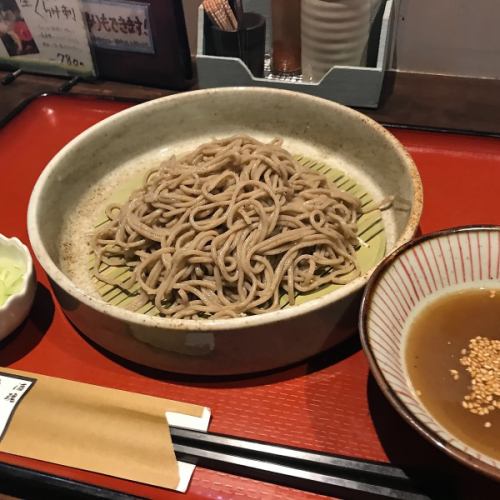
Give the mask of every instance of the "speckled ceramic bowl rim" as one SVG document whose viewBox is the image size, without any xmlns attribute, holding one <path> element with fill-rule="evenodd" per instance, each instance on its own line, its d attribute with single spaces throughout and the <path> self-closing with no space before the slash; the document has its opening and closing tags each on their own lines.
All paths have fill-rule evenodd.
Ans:
<svg viewBox="0 0 500 500">
<path fill-rule="evenodd" d="M 213 320 L 192 320 L 149 316 L 110 305 L 99 299 L 92 297 L 79 288 L 60 270 L 46 251 L 38 231 L 37 216 L 39 201 L 50 173 L 64 157 L 83 140 L 94 134 L 102 133 L 113 124 L 149 107 L 152 111 L 161 102 L 167 101 L 180 105 L 196 96 L 241 92 L 243 98 L 245 94 L 271 94 L 287 96 L 291 99 L 300 99 L 305 103 L 320 104 L 338 112 L 348 115 L 355 120 L 364 122 L 366 126 L 374 130 L 395 148 L 399 153 L 412 184 L 413 198 L 407 225 L 395 244 L 395 248 L 414 237 L 421 216 L 423 201 L 423 189 L 418 171 L 410 155 L 394 136 L 373 120 L 358 112 L 337 103 L 302 93 L 277 89 L 250 87 L 226 87 L 222 88 L 199 90 L 165 97 L 134 106 L 109 117 L 89 128 L 71 141 L 55 155 L 42 172 L 33 189 L 28 208 L 28 231 L 32 247 L 36 256 L 51 279 L 72 296 L 86 305 L 112 317 L 138 325 L 182 331 L 211 331 L 234 330 L 274 323 L 278 321 L 292 318 L 315 311 L 356 292 L 365 285 L 373 269 L 354 280 L 349 284 L 324 296 L 299 305 L 259 315 Z"/>
<path fill-rule="evenodd" d="M 28 248 L 25 244 L 16 237 L 8 237 L 0 233 L 0 245 L 8 244 L 10 243 L 18 249 L 20 253 L 23 253 L 25 258 L 26 270 L 22 278 L 22 286 L 20 290 L 8 297 L 8 298 L 4 304 L 0 306 L 0 313 L 6 311 L 14 301 L 26 294 L 30 281 L 34 272 L 34 268 L 32 258 Z"/>
<path fill-rule="evenodd" d="M 455 233 L 476 232 L 500 232 L 500 226 L 494 225 L 468 225 L 454 227 L 429 233 L 412 240 L 397 248 L 382 260 L 373 272 L 367 284 L 363 295 L 359 318 L 359 327 L 362 346 L 368 359 L 371 371 L 381 390 L 400 415 L 414 428 L 435 445 L 449 455 L 470 467 L 498 480 L 500 479 L 500 470 L 472 456 L 449 443 L 417 418 L 408 408 L 388 383 L 382 371 L 370 346 L 369 335 L 367 329 L 367 319 L 373 297 L 379 282 L 384 274 L 408 249 L 419 246 L 423 242 Z"/>
</svg>

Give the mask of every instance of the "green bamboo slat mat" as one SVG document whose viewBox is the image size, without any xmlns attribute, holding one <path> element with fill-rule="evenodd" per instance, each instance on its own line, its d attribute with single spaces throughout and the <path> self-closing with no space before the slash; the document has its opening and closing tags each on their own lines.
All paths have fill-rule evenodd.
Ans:
<svg viewBox="0 0 500 500">
<path fill-rule="evenodd" d="M 362 274 L 373 267 L 384 257 L 386 249 L 386 237 L 381 212 L 377 209 L 364 214 L 358 219 L 358 235 L 361 242 L 356 254 Z M 363 186 L 357 183 L 343 172 L 328 165 L 303 156 L 295 156 L 296 160 L 305 166 L 326 175 L 341 189 L 359 198 L 365 211 L 375 205 L 372 197 Z M 117 286 L 109 285 L 92 276 L 92 281 L 101 297 L 109 304 L 125 308 L 129 308 L 135 299 L 138 285 L 125 292 Z M 109 202 L 121 204 L 127 200 L 132 191 L 141 186 L 143 175 L 139 178 L 131 178 L 116 190 Z M 107 277 L 124 283 L 132 274 L 127 266 L 113 267 L 102 266 L 101 270 Z M 325 295 L 330 292 L 343 286 L 331 284 L 323 287 L 315 292 L 296 294 L 295 303 L 300 304 Z M 156 317 L 159 313 L 158 309 L 151 304 L 147 304 L 136 311 Z M 97 218 L 96 228 L 103 224 L 108 220 L 103 211 Z M 288 307 L 288 296 L 284 293 L 280 302 L 282 308 Z M 91 254 L 89 264 L 89 272 L 92 273 L 94 258 Z"/>
</svg>

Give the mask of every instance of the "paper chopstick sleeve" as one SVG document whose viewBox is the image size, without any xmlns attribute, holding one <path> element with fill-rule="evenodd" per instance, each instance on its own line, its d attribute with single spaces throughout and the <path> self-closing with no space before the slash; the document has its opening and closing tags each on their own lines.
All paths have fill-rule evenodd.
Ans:
<svg viewBox="0 0 500 500">
<path fill-rule="evenodd" d="M 171 411 L 201 418 L 203 407 L 169 400 L 14 370 L 2 368 L 0 372 L 0 451 L 166 488 L 175 489 L 179 482 L 179 474 L 165 413 Z M 2 421 L 6 421 L 2 435 Z"/>
</svg>

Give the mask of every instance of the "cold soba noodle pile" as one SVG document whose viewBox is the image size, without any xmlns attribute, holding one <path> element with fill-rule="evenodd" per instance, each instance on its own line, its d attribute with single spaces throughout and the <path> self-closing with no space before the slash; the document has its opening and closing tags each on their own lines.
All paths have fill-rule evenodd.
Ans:
<svg viewBox="0 0 500 500">
<path fill-rule="evenodd" d="M 173 158 L 148 173 L 142 187 L 133 193 L 124 205 L 110 205 L 106 211 L 109 221 L 94 234 L 95 274 L 98 279 L 126 290 L 139 290 L 135 309 L 151 301 L 163 315 L 182 318 L 222 318 L 261 313 L 279 308 L 281 295 L 286 293 L 292 305 L 296 293 L 314 291 L 327 284 L 345 284 L 360 274 L 354 252 L 358 245 L 357 220 L 362 208 L 358 199 L 340 190 L 328 178 L 297 163 L 288 151 L 282 148 L 279 139 L 266 144 L 245 136 L 237 136 L 203 144 L 193 152 L 177 159 Z M 106 266 L 125 266 L 133 269 L 132 277 L 123 284 L 108 278 L 102 271 Z"/>
</svg>

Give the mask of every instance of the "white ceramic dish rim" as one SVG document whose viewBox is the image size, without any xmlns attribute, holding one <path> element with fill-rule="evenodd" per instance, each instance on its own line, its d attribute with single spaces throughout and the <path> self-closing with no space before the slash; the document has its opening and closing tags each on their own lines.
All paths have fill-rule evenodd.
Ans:
<svg viewBox="0 0 500 500">
<path fill-rule="evenodd" d="M 168 96 L 131 107 L 107 118 L 86 130 L 72 140 L 55 155 L 42 172 L 35 185 L 29 201 L 27 220 L 29 237 L 34 253 L 49 277 L 63 289 L 83 304 L 122 321 L 126 321 L 137 325 L 181 331 L 216 331 L 241 329 L 273 323 L 303 315 L 322 308 L 359 290 L 363 287 L 376 266 L 350 283 L 322 297 L 311 300 L 299 305 L 259 315 L 214 320 L 208 319 L 196 320 L 149 316 L 110 305 L 103 301 L 89 295 L 76 285 L 59 269 L 46 250 L 38 230 L 37 220 L 38 206 L 46 181 L 61 159 L 71 151 L 81 140 L 93 135 L 102 133 L 116 122 L 145 109 L 157 107 L 158 103 L 168 100 L 179 105 L 185 100 L 190 100 L 192 95 L 237 92 L 246 93 L 250 92 L 266 94 L 289 95 L 290 99 L 303 99 L 304 101 L 329 106 L 335 111 L 349 115 L 354 119 L 361 120 L 368 126 L 374 129 L 399 151 L 412 182 L 413 198 L 407 224 L 403 232 L 395 244 L 395 248 L 410 240 L 415 234 L 423 207 L 423 189 L 418 171 L 410 155 L 394 136 L 373 120 L 358 112 L 337 103 L 316 97 L 285 90 L 253 87 L 225 87 L 213 89 L 200 90 Z"/>
<path fill-rule="evenodd" d="M 26 294 L 33 271 L 33 263 L 31 255 L 26 245 L 20 241 L 17 237 L 8 237 L 0 233 L 0 245 L 12 246 L 19 250 L 24 256 L 26 266 L 26 270 L 23 275 L 22 280 L 22 286 L 20 290 L 8 297 L 5 303 L 0 308 L 0 313 L 5 312 L 16 299 Z"/>
<path fill-rule="evenodd" d="M 359 317 L 359 328 L 362 347 L 368 359 L 371 371 L 383 393 L 400 415 L 426 438 L 439 448 L 462 463 L 496 479 L 500 479 L 500 469 L 473 456 L 450 443 L 423 422 L 411 412 L 404 402 L 391 387 L 377 361 L 370 347 L 369 336 L 367 329 L 367 318 L 371 300 L 380 279 L 395 261 L 409 249 L 417 246 L 426 241 L 451 234 L 469 232 L 493 231 L 500 233 L 500 225 L 467 225 L 449 228 L 426 234 L 412 240 L 397 248 L 383 259 L 375 269 L 364 291 Z M 445 434 L 451 436 L 458 441 L 461 441 L 454 436 L 445 428 L 435 421 L 434 417 L 423 407 L 425 411 L 439 428 L 443 430 Z M 472 445 L 463 445 L 473 449 Z"/>
</svg>

